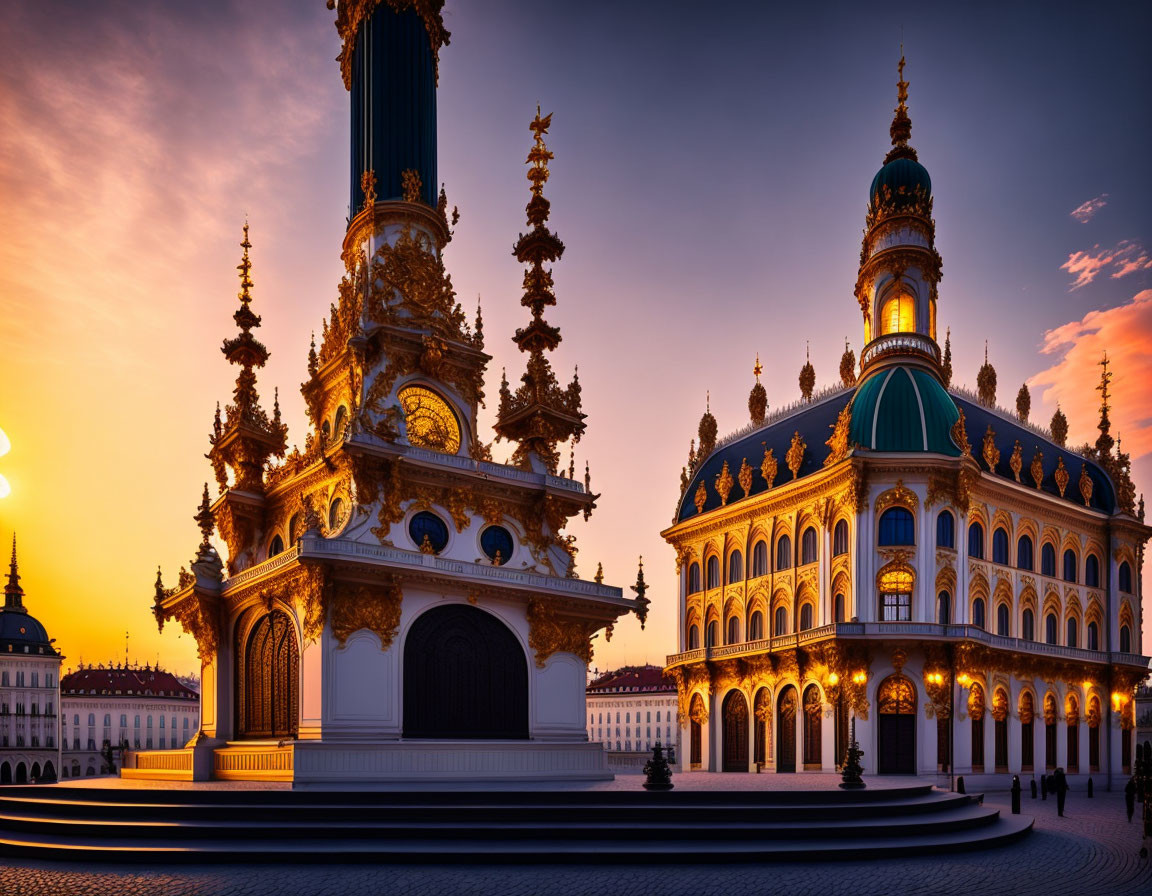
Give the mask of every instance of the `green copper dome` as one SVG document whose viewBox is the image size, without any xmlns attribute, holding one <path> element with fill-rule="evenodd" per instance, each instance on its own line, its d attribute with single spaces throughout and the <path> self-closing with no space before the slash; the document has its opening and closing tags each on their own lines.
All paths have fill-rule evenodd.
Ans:
<svg viewBox="0 0 1152 896">
<path fill-rule="evenodd" d="M 895 196 L 900 196 L 903 187 L 903 194 L 910 198 L 916 191 L 916 187 L 922 187 L 926 195 L 931 195 L 931 181 L 928 171 L 917 161 L 910 158 L 903 157 L 894 159 L 883 166 L 875 176 L 869 191 L 870 200 L 874 200 L 883 186 L 889 186 Z"/>
<path fill-rule="evenodd" d="M 951 430 L 959 416 L 956 406 L 941 384 L 930 374 L 920 369 L 898 366 L 880 370 L 870 376 L 858 387 L 853 401 L 850 434 L 850 441 L 868 450 L 899 452 L 931 452 L 956 457 L 961 453 L 951 438 Z"/>
</svg>

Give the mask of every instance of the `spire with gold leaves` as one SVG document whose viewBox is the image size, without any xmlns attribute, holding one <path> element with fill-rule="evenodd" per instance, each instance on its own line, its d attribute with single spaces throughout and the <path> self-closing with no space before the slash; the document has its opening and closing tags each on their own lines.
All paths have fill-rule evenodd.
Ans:
<svg viewBox="0 0 1152 896">
<path fill-rule="evenodd" d="M 748 404 L 752 425 L 759 426 L 763 424 L 768 406 L 766 391 L 759 379 L 763 369 L 757 353 L 754 369 L 755 383 L 749 394 Z"/>
<path fill-rule="evenodd" d="M 801 369 L 799 377 L 799 386 L 803 400 L 811 402 L 816 379 L 814 369 L 811 363 L 810 359 L 808 346 L 806 344 L 806 362 Z"/>
<path fill-rule="evenodd" d="M 977 389 L 979 401 L 983 406 L 991 408 L 995 405 L 997 382 L 997 377 L 995 369 L 988 361 L 988 346 L 986 340 L 984 362 L 978 372 L 977 379 Z"/>
<path fill-rule="evenodd" d="M 644 578 L 642 555 L 639 559 L 639 563 L 636 583 L 630 587 L 632 591 L 636 594 L 636 606 L 635 613 L 641 624 L 642 631 L 645 625 L 649 606 L 651 601 L 646 597 L 647 585 Z"/>
<path fill-rule="evenodd" d="M 918 159 L 915 149 L 908 145 L 911 132 L 911 124 L 907 106 L 909 81 L 904 80 L 905 59 L 901 48 L 901 56 L 898 66 L 899 79 L 898 84 L 898 104 L 894 111 L 894 118 L 890 128 L 890 132 L 893 148 L 885 157 L 885 164 L 899 158 L 906 158 L 914 161 Z"/>
<path fill-rule="evenodd" d="M 710 410 L 710 393 L 706 393 L 706 410 L 702 416 L 698 428 L 699 447 L 696 452 L 695 459 L 697 464 L 702 463 L 714 451 L 718 433 L 718 425 L 716 419 Z"/>
<path fill-rule="evenodd" d="M 527 222 L 532 229 L 519 237 L 514 247 L 515 257 L 528 267 L 524 274 L 522 304 L 531 310 L 532 318 L 527 327 L 517 330 L 513 340 L 529 357 L 521 385 L 515 393 L 503 387 L 495 429 L 497 437 L 519 442 L 511 461 L 524 469 L 539 467 L 555 475 L 559 460 L 557 444 L 573 437 L 578 439 L 585 427 L 581 406 L 579 380 L 575 377 L 567 388 L 560 387 L 545 353 L 554 350 L 561 340 L 559 329 L 548 324 L 543 317 L 544 307 L 556 305 L 552 275 L 543 265 L 560 259 L 564 250 L 563 242 L 546 226 L 551 205 L 542 193 L 549 176 L 548 162 L 555 157 L 543 141 L 550 125 L 551 115 L 541 117 L 539 108 L 530 126 L 535 138 L 526 162 L 531 166 L 526 176 L 531 183 L 531 198 L 526 207 Z"/>
<path fill-rule="evenodd" d="M 1109 401 L 1110 395 L 1109 389 L 1113 375 L 1109 368 L 1110 363 L 1106 351 L 1099 363 L 1102 369 L 1100 384 L 1095 388 L 1101 394 L 1100 417 L 1098 428 L 1100 432 L 1095 444 L 1097 459 L 1103 461 L 1110 459 L 1115 442 L 1110 432 L 1110 415 L 1111 406 Z"/>
<path fill-rule="evenodd" d="M 16 543 L 16 536 L 14 532 L 12 542 L 12 548 L 8 578 L 5 588 L 5 609 L 23 609 L 23 600 L 24 592 L 19 583 L 20 577 L 18 571 L 18 567 Z"/>
<path fill-rule="evenodd" d="M 261 406 L 256 387 L 256 368 L 263 367 L 269 356 L 268 349 L 252 335 L 252 330 L 260 326 L 262 319 L 251 310 L 252 295 L 249 226 L 245 221 L 241 245 L 244 255 L 238 268 L 240 278 L 239 307 L 233 316 L 241 333 L 224 342 L 221 350 L 229 362 L 240 367 L 234 391 L 234 402 L 227 406 L 222 428 L 211 437 L 212 448 L 209 456 L 212 461 L 221 492 L 228 486 L 226 468 L 232 468 L 235 488 L 257 492 L 262 491 L 264 463 L 271 456 L 283 456 L 287 429 L 278 419 L 270 419 Z"/>
<path fill-rule="evenodd" d="M 207 482 L 205 482 L 201 502 L 198 508 L 198 512 L 193 518 L 196 522 L 202 534 L 201 547 L 208 547 L 215 525 L 215 521 L 211 509 L 211 503 L 209 490 Z"/>
<path fill-rule="evenodd" d="M 855 354 L 850 348 L 847 337 L 845 340 L 845 349 L 840 362 L 840 375 L 843 386 L 847 388 L 854 386 L 857 380 L 856 367 L 856 359 Z"/>
</svg>

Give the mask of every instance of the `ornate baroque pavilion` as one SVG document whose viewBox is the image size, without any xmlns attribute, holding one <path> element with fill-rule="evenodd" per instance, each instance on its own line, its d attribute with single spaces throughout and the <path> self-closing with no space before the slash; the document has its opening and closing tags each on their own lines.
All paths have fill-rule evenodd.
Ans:
<svg viewBox="0 0 1152 896">
<path fill-rule="evenodd" d="M 834 769 L 844 761 L 851 713 L 868 773 L 962 774 L 985 787 L 993 776 L 1065 768 L 1074 784 L 1090 776 L 1116 787 L 1131 771 L 1134 688 L 1148 673 L 1148 659 L 1137 654 L 1141 636 L 1140 572 L 1149 528 L 1136 504 L 1127 458 L 1110 435 L 1107 363 L 1103 364 L 1100 440 L 1077 451 L 1065 447 L 1066 423 L 1058 411 L 1052 433 L 1027 423 L 1027 400 L 1014 416 L 995 407 L 995 373 L 987 361 L 979 376 L 979 396 L 951 387 L 950 345 L 942 356 L 937 340 L 937 301 L 942 261 L 934 245 L 931 181 L 912 147 L 901 58 L 898 104 L 891 130 L 893 146 L 871 185 L 855 293 L 864 316 L 864 344 L 859 367 L 847 348 L 841 367 L 843 385 L 813 396 L 815 377 L 810 363 L 801 371 L 802 402 L 766 419 L 766 393 L 758 378 L 750 397 L 751 425 L 718 444 L 716 419 L 705 413 L 684 474 L 674 524 L 662 534 L 677 551 L 680 650 L 666 661 L 676 681 L 688 766 L 716 771 Z"/>
<path fill-rule="evenodd" d="M 634 600 L 615 587 L 576 578 L 574 537 L 563 533 L 567 520 L 596 506 L 587 471 L 582 482 L 559 467 L 561 443 L 578 440 L 585 427 L 579 381 L 560 386 L 548 358 L 562 337 L 542 313 L 556 302 L 550 265 L 565 248 L 549 227 L 547 117 L 536 115 L 528 161 L 527 231 L 515 242 L 514 255 L 525 267 L 523 303 L 531 317 L 513 339 L 528 361 L 518 388 L 502 382 L 495 436 L 516 443 L 510 464 L 495 463 L 476 425 L 487 363 L 480 313 L 469 327 L 441 258 L 459 216 L 437 184 L 436 99 L 438 53 L 448 41 L 437 0 L 345 0 L 337 5 L 341 73 L 351 101 L 350 217 L 341 252 L 346 272 L 301 386 L 311 425 L 304 449 L 289 452 L 278 404 L 267 414 L 257 394 L 257 373 L 270 354 L 257 338 L 246 225 L 236 335 L 224 341 L 223 353 L 239 370 L 233 402 L 216 415 L 210 449 L 218 496 L 206 489 L 197 519 L 204 536 L 192 567 L 172 589 L 156 581 L 155 613 L 160 625 L 173 618 L 196 638 L 202 662 L 202 730 L 186 750 L 133 754 L 125 765 L 157 776 L 281 779 L 308 782 L 443 778 L 608 777 L 602 749 L 586 737 L 584 692 L 593 636 L 627 612 L 646 610 L 642 579 Z M 228 548 L 226 563 L 209 542 L 215 529 Z"/>
</svg>

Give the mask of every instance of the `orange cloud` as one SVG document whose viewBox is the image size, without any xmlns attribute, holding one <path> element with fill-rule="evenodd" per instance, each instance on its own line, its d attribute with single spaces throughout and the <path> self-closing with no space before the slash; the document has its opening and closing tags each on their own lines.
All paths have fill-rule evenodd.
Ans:
<svg viewBox="0 0 1152 896">
<path fill-rule="evenodd" d="M 1113 308 L 1090 311 L 1083 318 L 1045 332 L 1042 348 L 1044 354 L 1060 356 L 1058 362 L 1028 379 L 1031 386 L 1042 390 L 1042 400 L 1054 407 L 1057 401 L 1069 419 L 1070 442 L 1077 444 L 1095 440 L 1099 413 L 1099 393 L 1094 389 L 1101 375 L 1100 362 L 1106 350 L 1114 373 L 1111 394 L 1112 434 L 1122 436 L 1124 450 L 1130 452 L 1134 459 L 1152 452 L 1152 419 L 1147 400 L 1147 386 L 1152 380 L 1152 354 L 1147 350 L 1152 338 L 1152 288 L 1138 293 L 1128 302 Z"/>
<path fill-rule="evenodd" d="M 1110 250 L 1100 250 L 1099 244 L 1095 245 L 1092 250 L 1073 252 L 1060 269 L 1077 276 L 1069 291 L 1078 289 L 1094 281 L 1100 272 L 1111 265 L 1114 269 L 1110 274 L 1111 279 L 1118 279 L 1139 270 L 1152 269 L 1152 260 L 1142 246 L 1134 241 L 1123 240 Z"/>
<path fill-rule="evenodd" d="M 1103 207 L 1107 205 L 1106 201 L 1108 194 L 1104 193 L 1099 196 L 1084 202 L 1069 214 L 1081 223 L 1088 223 Z"/>
</svg>

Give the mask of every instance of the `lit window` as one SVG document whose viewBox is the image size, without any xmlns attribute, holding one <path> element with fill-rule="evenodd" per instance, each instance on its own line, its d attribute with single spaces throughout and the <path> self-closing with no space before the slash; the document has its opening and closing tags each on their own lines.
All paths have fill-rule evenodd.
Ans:
<svg viewBox="0 0 1152 896">
<path fill-rule="evenodd" d="M 912 570 L 906 567 L 897 567 L 881 573 L 879 584 L 881 595 L 881 621 L 909 621 L 911 595 L 914 578 Z"/>
<path fill-rule="evenodd" d="M 461 438 L 459 425 L 449 405 L 435 392 L 421 386 L 411 386 L 400 391 L 398 398 L 405 416 L 406 430 L 409 444 L 449 454 L 456 454 L 460 447 Z"/>
<path fill-rule="evenodd" d="M 892 333 L 908 333 L 916 331 L 914 301 L 912 296 L 906 292 L 901 292 L 884 302 L 880 316 L 881 335 Z"/>
</svg>

